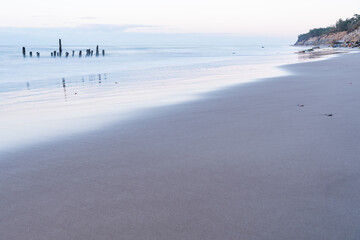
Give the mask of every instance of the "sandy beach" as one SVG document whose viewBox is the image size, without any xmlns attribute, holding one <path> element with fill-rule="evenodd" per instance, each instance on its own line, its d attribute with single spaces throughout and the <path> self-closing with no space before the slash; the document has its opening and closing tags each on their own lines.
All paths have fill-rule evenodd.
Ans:
<svg viewBox="0 0 360 240">
<path fill-rule="evenodd" d="M 360 239 L 360 84 L 359 71 L 360 53 L 342 55 L 327 60 L 284 66 L 292 75 L 254 82 L 207 94 L 197 101 L 146 110 L 137 118 L 111 125 L 103 129 L 44 144 L 1 156 L 0 165 L 0 239 L 8 240 L 121 239 L 175 240 L 185 239 L 224 240 L 235 239 L 258 240 L 323 240 Z"/>
</svg>

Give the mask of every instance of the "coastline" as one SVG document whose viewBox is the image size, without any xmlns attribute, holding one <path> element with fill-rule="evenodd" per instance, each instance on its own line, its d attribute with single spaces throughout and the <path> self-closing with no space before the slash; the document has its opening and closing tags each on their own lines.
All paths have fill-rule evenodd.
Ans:
<svg viewBox="0 0 360 240">
<path fill-rule="evenodd" d="M 0 70 L 0 96 L 2 100 L 0 106 L 0 131 L 2 135 L 0 139 L 0 157 L 3 152 L 16 151 L 49 141 L 68 137 L 99 129 L 114 122 L 135 117 L 145 109 L 195 100 L 208 92 L 219 90 L 242 83 L 268 77 L 280 76 L 286 74 L 276 66 L 288 63 L 307 61 L 312 61 L 314 56 L 307 54 L 300 56 L 294 53 L 294 48 L 286 46 L 275 46 L 263 48 L 253 46 L 247 47 L 241 46 L 235 48 L 241 53 L 231 52 L 233 47 L 224 46 L 220 47 L 197 47 L 163 48 L 158 52 L 158 48 L 150 47 L 145 47 L 148 57 L 143 60 L 144 54 L 134 50 L 131 54 L 123 55 L 114 48 L 114 52 L 109 51 L 109 58 L 89 59 L 40 59 L 17 59 L 8 54 L 11 63 L 4 63 L 8 67 Z M 27 66 L 25 70 L 19 73 L 13 71 L 23 65 Z M 51 74 L 46 78 L 47 74 L 41 69 L 50 67 Z M 153 55 L 157 63 L 150 63 L 146 59 Z M 86 75 L 76 75 L 80 72 L 88 71 Z M 131 60 L 126 65 L 122 64 L 125 59 Z M 49 62 L 59 61 L 59 65 L 51 64 Z M 184 59 L 182 53 L 191 54 Z M 213 57 L 204 57 L 204 53 Z M 97 62 L 98 68 L 93 67 Z M 65 75 L 60 74 L 62 69 Z M 169 50 L 171 54 L 166 55 Z"/>
<path fill-rule="evenodd" d="M 360 54 L 356 53 L 320 61 L 284 66 L 292 75 L 248 83 L 207 94 L 206 98 L 191 102 L 146 110 L 141 117 L 119 124 L 114 123 L 107 130 L 95 131 L 68 139 L 36 146 L 31 149 L 8 155 L 0 164 L 0 213 L 0 238 L 9 239 L 125 239 L 323 239 L 359 238 L 360 234 L 358 227 L 360 220 L 359 163 L 356 159 L 359 155 L 360 115 L 357 111 L 359 104 L 360 83 L 357 78 L 358 70 L 353 62 L 359 62 Z"/>
</svg>

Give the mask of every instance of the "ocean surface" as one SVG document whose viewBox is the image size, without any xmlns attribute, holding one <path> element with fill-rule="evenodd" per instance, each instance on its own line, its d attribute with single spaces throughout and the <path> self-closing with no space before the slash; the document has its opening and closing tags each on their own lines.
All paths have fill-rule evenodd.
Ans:
<svg viewBox="0 0 360 240">
<path fill-rule="evenodd" d="M 22 56 L 22 46 L 0 46 L 0 153 L 5 153 L 74 134 L 100 128 L 117 121 L 133 117 L 144 109 L 159 106 L 179 103 L 205 97 L 204 93 L 264 78 L 289 74 L 277 67 L 281 65 L 314 60 L 295 53 L 303 48 L 288 46 L 100 46 L 100 50 L 105 49 L 106 57 L 84 57 L 84 51 L 88 48 L 95 49 L 95 46 L 63 46 L 63 52 L 70 51 L 70 57 L 51 58 L 50 52 L 56 50 L 58 46 L 26 46 L 27 51 L 33 51 L 33 58 Z M 78 57 L 78 50 L 83 51 L 83 57 Z M 71 51 L 75 49 L 75 56 L 71 57 Z M 36 52 L 40 52 L 40 58 L 36 58 Z"/>
</svg>

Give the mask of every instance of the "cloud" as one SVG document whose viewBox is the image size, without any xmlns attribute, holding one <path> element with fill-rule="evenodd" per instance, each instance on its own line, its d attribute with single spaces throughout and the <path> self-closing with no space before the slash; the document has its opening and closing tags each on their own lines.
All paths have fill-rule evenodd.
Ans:
<svg viewBox="0 0 360 240">
<path fill-rule="evenodd" d="M 134 29 L 143 28 L 151 29 L 152 28 L 156 28 L 159 26 L 145 25 L 138 25 L 130 24 L 124 25 L 104 24 L 83 24 L 76 27 L 75 28 L 90 30 L 97 31 L 111 31 L 124 32 L 128 32 Z"/>
<path fill-rule="evenodd" d="M 176 28 L 172 28 L 165 26 L 147 26 L 141 25 L 143 26 L 133 26 L 124 30 L 125 32 L 132 33 L 179 33 L 178 29 Z"/>
<path fill-rule="evenodd" d="M 177 44 L 192 44 L 199 45 L 204 44 L 208 45 L 215 44 L 261 44 L 261 45 L 274 43 L 279 44 L 289 44 L 293 43 L 294 39 L 286 39 L 266 36 L 242 35 L 243 36 L 224 34 L 207 34 L 179 33 L 174 29 L 162 26 L 142 25 L 124 25 L 102 24 L 84 24 L 76 27 L 48 28 L 0 28 L 0 44 L 10 44 L 26 46 L 29 45 L 40 45 L 45 44 L 56 45 L 59 38 L 62 38 L 64 44 L 73 45 L 98 45 L 126 45 Z"/>
<path fill-rule="evenodd" d="M 79 17 L 75 19 L 80 19 L 91 20 L 98 19 L 98 17 L 94 17 L 88 16 L 90 17 Z"/>
</svg>

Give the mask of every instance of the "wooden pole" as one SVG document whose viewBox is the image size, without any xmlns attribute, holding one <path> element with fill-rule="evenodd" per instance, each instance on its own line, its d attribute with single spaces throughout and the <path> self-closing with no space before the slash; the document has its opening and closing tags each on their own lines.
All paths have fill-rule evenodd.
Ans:
<svg viewBox="0 0 360 240">
<path fill-rule="evenodd" d="M 54 56 L 56 59 L 57 52 L 55 51 L 53 51 Z"/>
<path fill-rule="evenodd" d="M 100 56 L 99 55 L 99 46 L 97 44 L 96 49 L 96 57 Z"/>
<path fill-rule="evenodd" d="M 69 52 L 66 52 L 65 55 L 66 58 L 68 58 L 69 54 Z"/>
<path fill-rule="evenodd" d="M 22 51 L 23 57 L 26 57 L 26 51 L 25 47 L 22 47 Z"/>
<path fill-rule="evenodd" d="M 51 52 L 51 57 L 53 57 L 53 52 Z"/>
<path fill-rule="evenodd" d="M 105 56 L 105 50 L 102 50 L 102 56 Z"/>
<path fill-rule="evenodd" d="M 82 51 L 80 49 L 79 53 L 79 57 L 82 57 Z"/>
<path fill-rule="evenodd" d="M 72 57 L 74 57 L 75 52 L 76 51 L 72 50 Z"/>
<path fill-rule="evenodd" d="M 93 50 L 90 51 L 90 55 L 92 58 L 93 54 Z"/>
<path fill-rule="evenodd" d="M 36 52 L 36 56 L 39 58 L 40 57 L 40 53 L 38 52 Z"/>
<path fill-rule="evenodd" d="M 32 51 L 30 51 L 29 54 L 30 57 L 32 57 Z"/>
<path fill-rule="evenodd" d="M 61 39 L 59 39 L 59 55 L 61 58 L 62 54 L 62 48 Z"/>
</svg>

